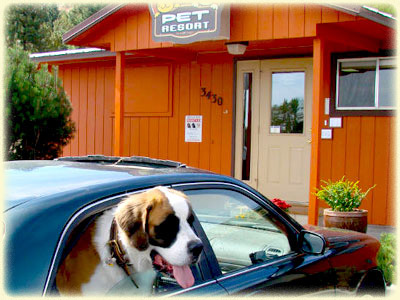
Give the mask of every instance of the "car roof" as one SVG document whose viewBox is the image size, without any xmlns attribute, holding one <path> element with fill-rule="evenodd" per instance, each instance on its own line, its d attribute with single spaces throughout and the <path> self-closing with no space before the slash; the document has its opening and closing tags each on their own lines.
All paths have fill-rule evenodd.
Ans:
<svg viewBox="0 0 400 300">
<path fill-rule="evenodd" d="M 115 188 L 114 193 L 159 185 L 200 180 L 198 179 L 215 181 L 223 177 L 229 181 L 228 177 L 222 176 L 203 170 L 188 167 L 176 162 L 150 159 L 141 157 L 122 158 L 118 157 L 89 156 L 85 157 L 69 157 L 56 160 L 24 161 L 13 161 L 5 163 L 5 207 L 6 211 L 27 202 L 38 201 L 44 198 L 59 198 L 66 194 L 77 193 L 87 193 L 87 199 L 90 200 L 90 194 L 109 188 Z M 95 197 L 107 196 L 108 191 Z"/>
</svg>

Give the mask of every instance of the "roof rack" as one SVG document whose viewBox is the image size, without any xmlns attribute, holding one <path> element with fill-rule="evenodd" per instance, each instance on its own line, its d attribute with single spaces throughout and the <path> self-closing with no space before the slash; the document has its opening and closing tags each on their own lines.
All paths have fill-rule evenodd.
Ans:
<svg viewBox="0 0 400 300">
<path fill-rule="evenodd" d="M 179 162 L 168 160 L 155 159 L 147 157 L 138 156 L 124 157 L 113 156 L 93 155 L 89 155 L 85 156 L 75 156 L 61 157 L 54 159 L 60 161 L 65 161 L 86 162 L 107 164 L 120 165 L 135 165 L 151 167 L 163 167 L 180 168 L 184 168 L 187 166 L 184 164 Z"/>
</svg>

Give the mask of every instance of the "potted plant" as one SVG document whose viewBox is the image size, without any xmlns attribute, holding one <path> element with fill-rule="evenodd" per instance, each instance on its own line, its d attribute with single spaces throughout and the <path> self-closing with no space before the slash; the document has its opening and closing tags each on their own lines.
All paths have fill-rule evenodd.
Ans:
<svg viewBox="0 0 400 300">
<path fill-rule="evenodd" d="M 320 199 L 325 201 L 331 208 L 324 209 L 324 227 L 333 227 L 347 229 L 365 233 L 367 229 L 367 217 L 368 211 L 364 209 L 359 209 L 362 201 L 367 195 L 371 189 L 375 187 L 375 185 L 369 188 L 366 192 L 362 192 L 358 185 L 359 181 L 354 182 L 346 179 L 344 175 L 339 181 L 333 182 L 329 180 L 327 181 L 321 181 L 326 185 L 321 185 L 320 189 L 317 189 L 316 196 Z"/>
</svg>

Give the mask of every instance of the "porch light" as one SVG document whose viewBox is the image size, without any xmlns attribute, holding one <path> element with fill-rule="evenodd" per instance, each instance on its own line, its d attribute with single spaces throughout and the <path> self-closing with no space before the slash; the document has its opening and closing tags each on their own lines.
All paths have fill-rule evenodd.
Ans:
<svg viewBox="0 0 400 300">
<path fill-rule="evenodd" d="M 244 54 L 249 43 L 247 41 L 245 42 L 229 42 L 224 44 L 227 46 L 228 53 L 234 55 L 240 55 Z"/>
</svg>

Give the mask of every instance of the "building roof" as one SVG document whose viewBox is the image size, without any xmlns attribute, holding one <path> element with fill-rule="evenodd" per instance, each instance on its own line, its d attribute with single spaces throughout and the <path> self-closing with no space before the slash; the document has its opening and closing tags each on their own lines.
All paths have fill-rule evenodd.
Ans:
<svg viewBox="0 0 400 300">
<path fill-rule="evenodd" d="M 343 4 L 322 4 L 334 9 L 340 11 L 353 15 L 362 17 L 383 25 L 388 27 L 395 28 L 396 26 L 396 19 L 392 15 L 379 11 L 378 9 L 363 5 Z M 100 22 L 104 19 L 116 12 L 127 4 L 113 4 L 105 7 L 84 21 L 74 27 L 63 35 L 63 42 L 67 43 Z"/>
<path fill-rule="evenodd" d="M 31 59 L 37 62 L 49 61 L 50 56 L 52 61 L 58 61 L 72 59 L 70 58 L 76 59 L 90 57 L 90 58 L 99 57 L 115 56 L 115 53 L 110 52 L 103 49 L 97 48 L 82 48 L 78 49 L 72 49 L 55 51 L 39 53 L 34 53 L 29 55 Z"/>
</svg>

